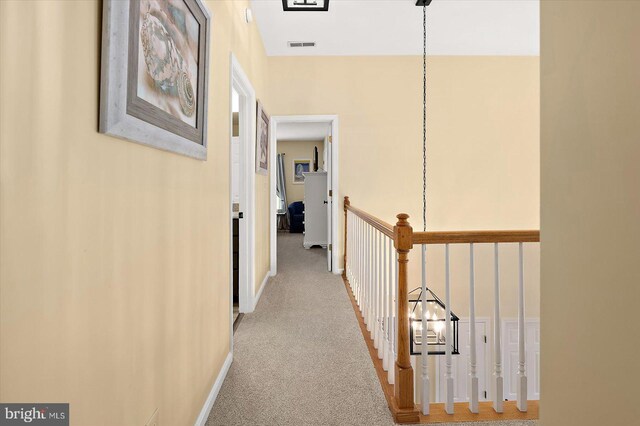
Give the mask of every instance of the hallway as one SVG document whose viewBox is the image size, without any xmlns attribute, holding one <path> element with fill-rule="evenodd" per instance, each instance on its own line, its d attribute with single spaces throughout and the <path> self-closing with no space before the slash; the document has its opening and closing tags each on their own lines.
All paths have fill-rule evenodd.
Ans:
<svg viewBox="0 0 640 426">
<path fill-rule="evenodd" d="M 207 422 L 208 426 L 257 425 L 394 425 L 341 277 L 327 272 L 325 252 L 319 249 L 303 250 L 301 234 L 280 233 L 278 243 L 278 275 L 270 280 L 255 311 L 244 316 L 234 337 L 234 360 Z M 519 426 L 533 426 L 537 422 L 501 422 L 496 424 Z"/>
<path fill-rule="evenodd" d="M 302 249 L 302 234 L 278 233 L 278 275 L 270 279 L 254 312 L 244 316 L 234 337 L 234 360 L 206 425 L 344 425 L 349 424 L 372 425 L 391 425 L 393 422 L 356 320 L 341 277 L 327 272 L 325 251 L 320 249 Z"/>
</svg>

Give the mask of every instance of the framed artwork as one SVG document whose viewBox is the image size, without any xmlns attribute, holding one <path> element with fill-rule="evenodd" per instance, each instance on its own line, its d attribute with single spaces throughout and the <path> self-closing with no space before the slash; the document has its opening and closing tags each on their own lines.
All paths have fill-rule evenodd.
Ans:
<svg viewBox="0 0 640 426">
<path fill-rule="evenodd" d="M 100 108 L 100 132 L 157 148 L 205 160 L 207 152 L 207 108 L 211 15 L 202 0 L 103 0 L 102 52 Z"/>
<path fill-rule="evenodd" d="M 259 100 L 257 103 L 256 148 L 256 172 L 262 174 L 268 174 L 269 143 L 269 117 L 264 110 L 262 105 Z"/>
<path fill-rule="evenodd" d="M 311 160 L 307 159 L 293 159 L 293 184 L 304 184 L 304 177 L 303 173 L 311 172 L 310 166 L 311 168 Z"/>
</svg>

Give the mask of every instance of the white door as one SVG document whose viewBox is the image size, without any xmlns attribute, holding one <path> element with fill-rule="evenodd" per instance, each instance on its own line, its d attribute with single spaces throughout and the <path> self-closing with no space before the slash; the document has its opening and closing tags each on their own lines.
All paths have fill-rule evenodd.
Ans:
<svg viewBox="0 0 640 426">
<path fill-rule="evenodd" d="M 525 370 L 527 378 L 527 400 L 539 400 L 540 396 L 540 324 L 538 319 L 525 320 Z M 503 338 L 504 352 L 503 356 L 504 364 L 504 393 L 505 399 L 512 400 L 516 400 L 518 360 L 519 356 L 518 333 L 518 322 L 515 320 L 505 320 L 503 323 Z"/>
<path fill-rule="evenodd" d="M 310 172 L 304 174 L 304 221 L 305 229 L 304 233 L 303 246 L 308 249 L 314 246 L 328 247 L 327 236 L 327 220 L 326 216 L 327 212 L 326 207 L 327 181 L 326 172 Z"/>
<path fill-rule="evenodd" d="M 460 319 L 459 324 L 459 350 L 460 354 L 452 356 L 452 372 L 454 380 L 454 402 L 467 402 L 470 394 L 468 387 L 469 385 L 469 354 L 470 350 L 469 321 Z M 487 322 L 483 320 L 476 320 L 476 372 L 479 384 L 479 401 L 488 400 L 487 371 L 487 349 L 488 345 L 486 336 L 488 328 Z M 444 388 L 445 382 L 444 377 L 446 365 L 444 356 L 438 356 L 438 391 L 437 396 L 438 402 L 444 402 L 444 398 L 445 392 Z"/>
<path fill-rule="evenodd" d="M 326 155 L 325 162 L 325 166 L 327 173 L 327 191 L 326 195 L 327 205 L 326 203 L 327 211 L 327 259 L 328 271 L 332 271 L 332 251 L 333 247 L 332 242 L 332 205 L 333 201 L 332 184 L 331 176 L 332 176 L 331 154 L 332 150 L 332 137 L 330 136 L 325 138 L 325 149 Z"/>
</svg>

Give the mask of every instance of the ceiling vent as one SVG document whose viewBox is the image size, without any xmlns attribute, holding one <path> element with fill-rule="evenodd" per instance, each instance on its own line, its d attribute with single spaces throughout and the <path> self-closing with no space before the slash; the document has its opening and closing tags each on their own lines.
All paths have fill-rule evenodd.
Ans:
<svg viewBox="0 0 640 426">
<path fill-rule="evenodd" d="M 313 42 L 304 42 L 294 41 L 290 41 L 287 43 L 289 47 L 295 48 L 304 47 L 315 47 L 317 43 Z"/>
</svg>

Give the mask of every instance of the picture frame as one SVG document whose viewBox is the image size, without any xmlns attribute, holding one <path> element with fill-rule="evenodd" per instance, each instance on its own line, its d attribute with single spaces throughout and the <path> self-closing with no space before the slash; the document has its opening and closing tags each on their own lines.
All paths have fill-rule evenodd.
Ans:
<svg viewBox="0 0 640 426">
<path fill-rule="evenodd" d="M 207 122 L 210 39 L 212 15 L 202 0 L 103 0 L 102 48 L 99 132 L 149 146 L 203 160 L 207 159 Z"/>
<path fill-rule="evenodd" d="M 293 179 L 293 184 L 304 184 L 304 177 L 303 173 L 307 173 L 312 171 L 311 166 L 312 161 L 309 159 L 293 159 L 293 174 L 292 172 Z"/>
<path fill-rule="evenodd" d="M 257 101 L 256 137 L 256 172 L 264 175 L 268 174 L 269 152 L 269 132 L 270 120 L 269 116 L 265 111 L 260 101 Z"/>
</svg>

